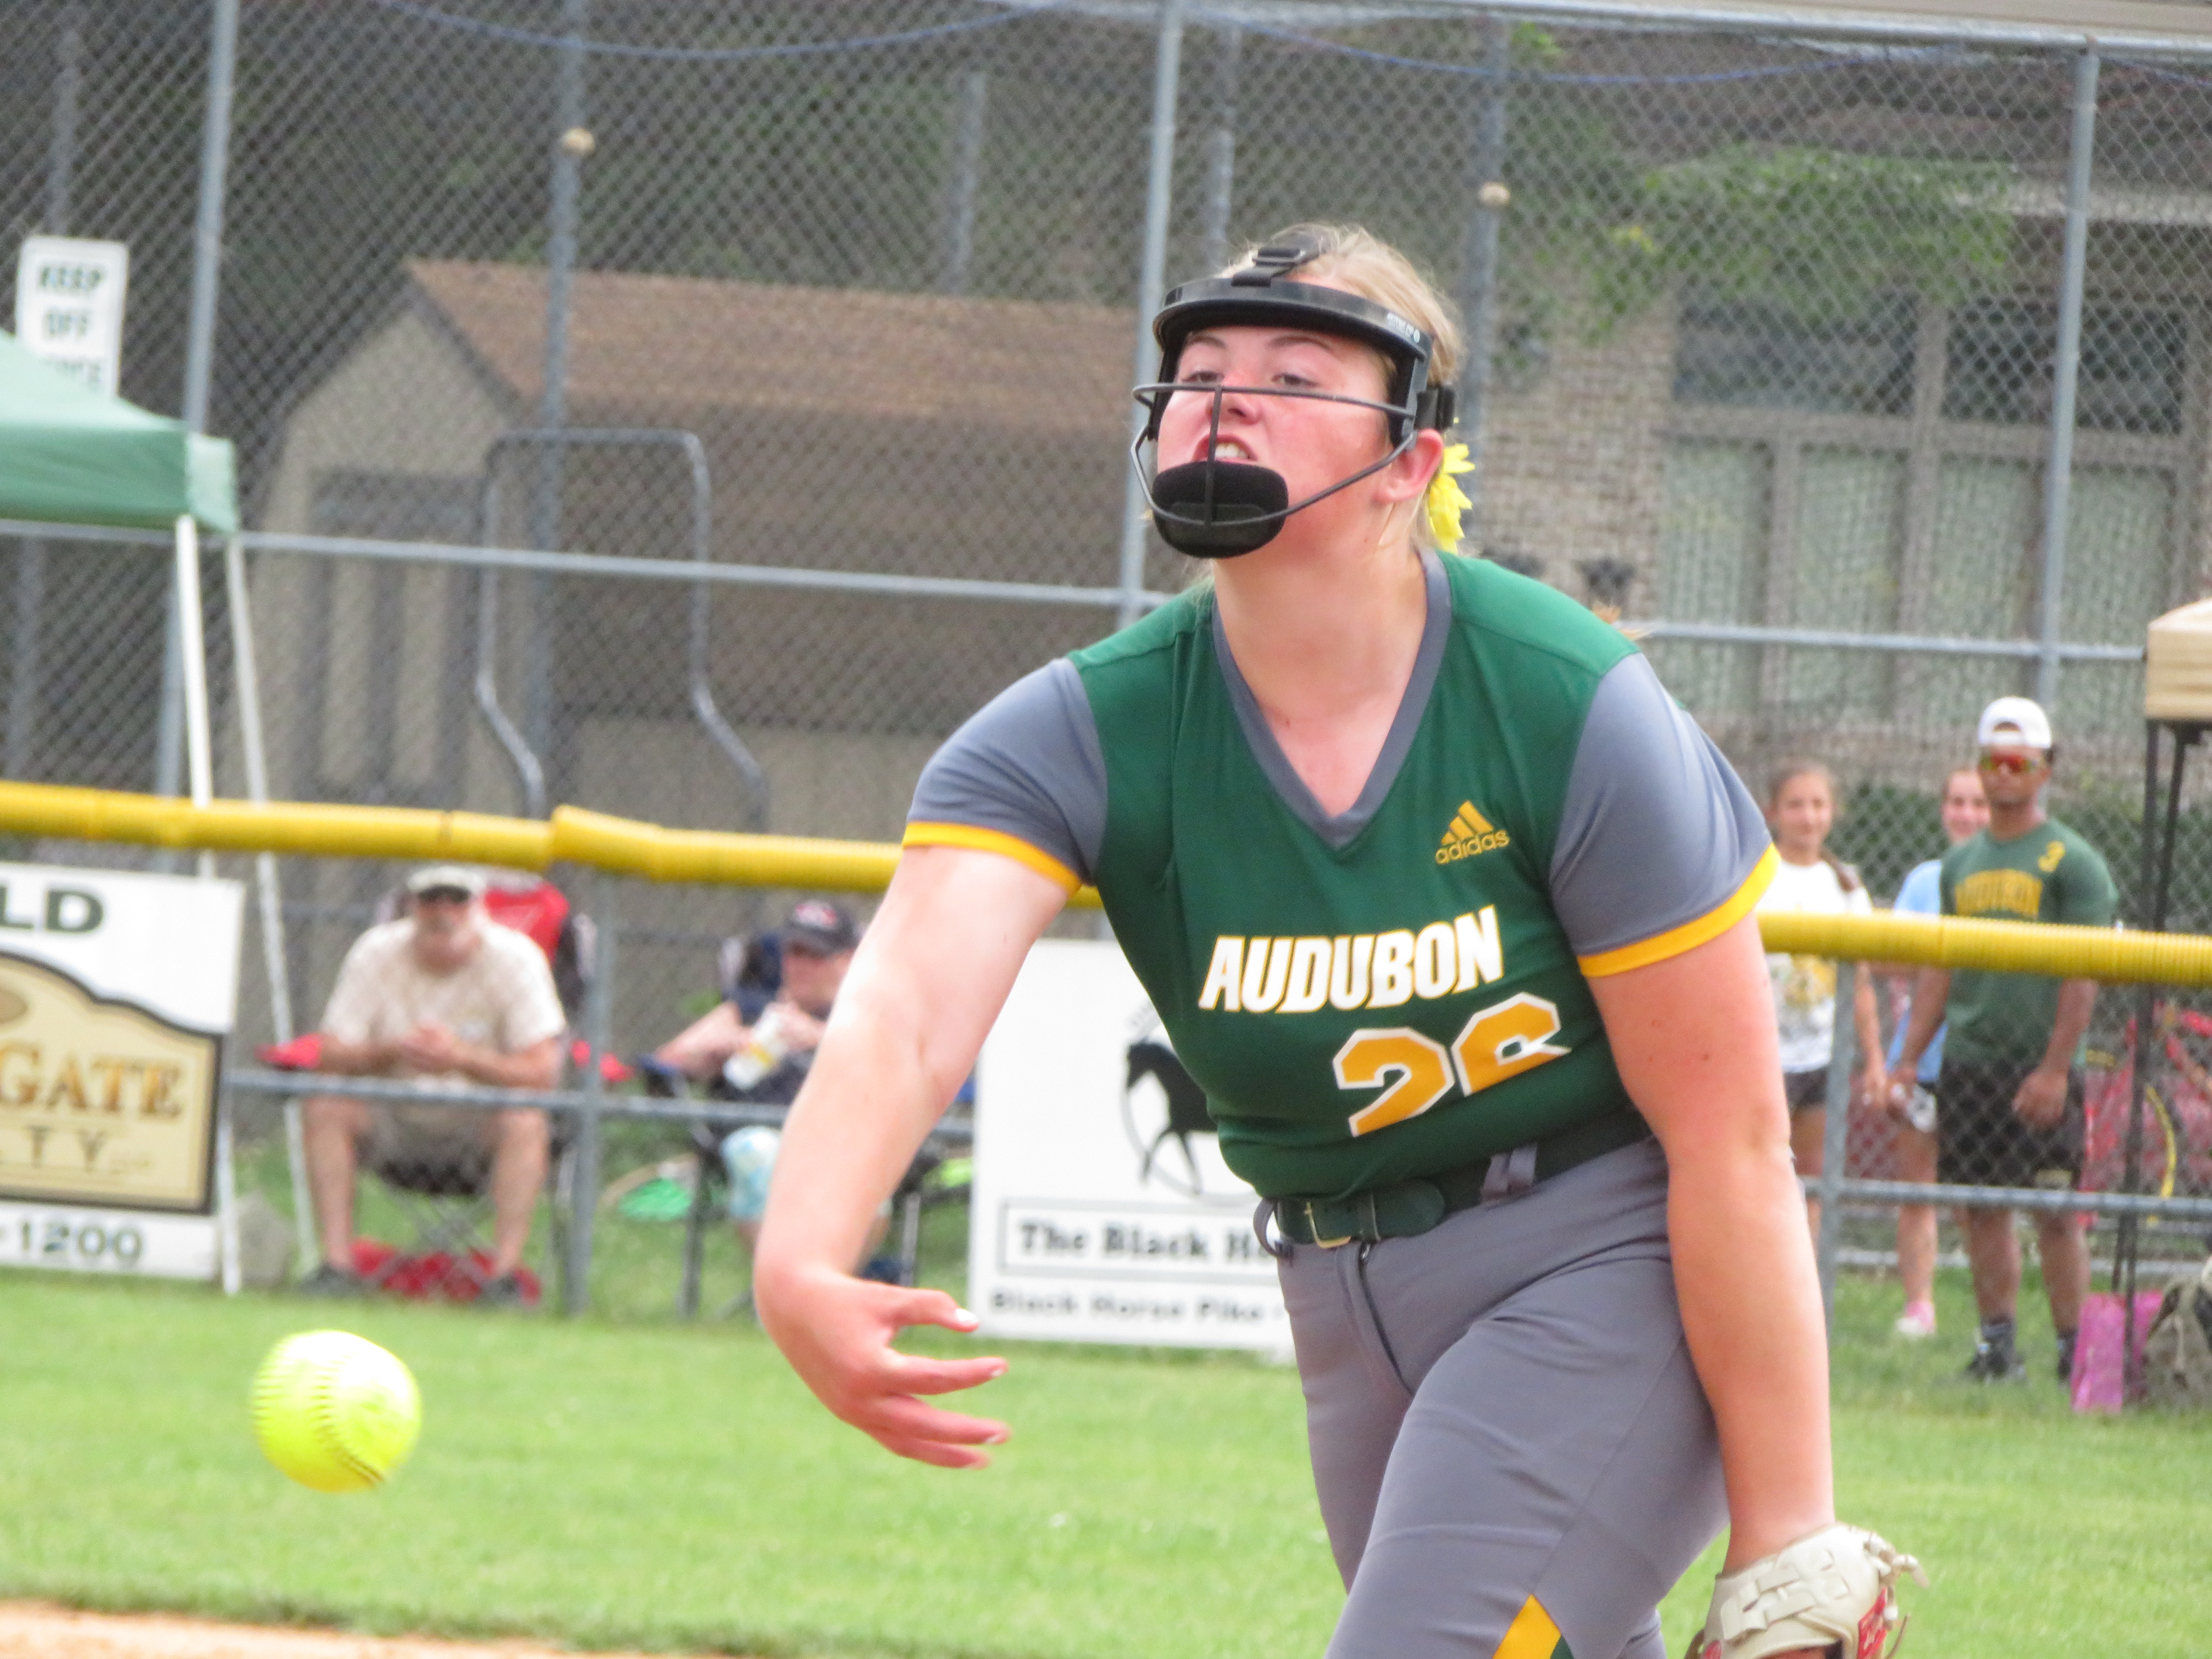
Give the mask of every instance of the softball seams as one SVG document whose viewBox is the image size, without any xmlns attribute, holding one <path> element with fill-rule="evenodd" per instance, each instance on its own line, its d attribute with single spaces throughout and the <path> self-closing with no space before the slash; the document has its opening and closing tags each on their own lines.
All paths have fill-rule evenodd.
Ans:
<svg viewBox="0 0 2212 1659">
<path fill-rule="evenodd" d="M 296 1408 L 301 1447 L 330 1460 L 332 1474 L 351 1479 L 356 1489 L 382 1485 L 386 1473 L 369 1463 L 348 1443 L 337 1400 L 340 1375 L 362 1354 L 358 1352 L 316 1352 L 315 1337 L 342 1336 L 343 1333 L 316 1333 L 286 1340 L 257 1377 L 251 1403 L 257 1435 L 266 1448 L 284 1419 L 288 1405 Z"/>
<path fill-rule="evenodd" d="M 361 1458 L 346 1441 L 338 1415 L 336 1396 L 338 1378 L 350 1356 L 337 1356 L 316 1365 L 308 1415 L 319 1445 L 367 1487 L 381 1484 L 383 1473 Z"/>
</svg>

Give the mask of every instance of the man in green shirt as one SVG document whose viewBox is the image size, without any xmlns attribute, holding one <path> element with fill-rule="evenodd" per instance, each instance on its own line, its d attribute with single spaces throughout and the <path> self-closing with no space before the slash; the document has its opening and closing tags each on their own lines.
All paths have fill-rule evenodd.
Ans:
<svg viewBox="0 0 2212 1659">
<path fill-rule="evenodd" d="M 2094 980 L 1928 968 L 1920 970 L 1911 1023 L 1893 1077 L 1910 1088 L 1923 1052 L 1946 1020 L 1948 1030 L 1938 1084 L 1938 1176 L 1944 1184 L 2073 1189 L 2081 1171 L 2083 1115 L 2078 1060 L 2097 991 Z M 2008 696 L 1990 703 L 1978 725 L 1978 766 L 1990 811 L 1988 827 L 1943 857 L 1940 882 L 1943 915 L 2108 927 L 2116 914 L 2115 888 L 2104 858 L 2076 833 L 2045 814 L 2041 795 L 2051 775 L 2052 739 L 2046 714 L 2030 699 Z M 1961 1210 L 1981 1324 L 1978 1344 L 1966 1374 L 1979 1380 L 2010 1379 L 2026 1372 L 2016 1346 L 2014 1314 L 2022 1265 L 2009 1208 L 1977 1207 Z M 2073 1212 L 2037 1211 L 2034 1217 L 2062 1381 L 2069 1376 L 2089 1268 L 2082 1227 Z"/>
</svg>

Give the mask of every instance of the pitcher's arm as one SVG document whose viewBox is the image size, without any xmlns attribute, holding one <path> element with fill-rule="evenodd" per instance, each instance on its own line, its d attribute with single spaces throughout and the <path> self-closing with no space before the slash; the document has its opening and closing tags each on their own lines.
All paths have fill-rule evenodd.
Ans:
<svg viewBox="0 0 2212 1659">
<path fill-rule="evenodd" d="M 908 849 L 842 987 L 812 1069 L 786 1125 L 756 1261 L 754 1296 L 763 1324 L 797 1371 L 832 1412 L 901 1455 L 949 1467 L 978 1467 L 988 1460 L 978 1447 L 1005 1439 L 1005 1425 L 931 1407 L 918 1396 L 970 1388 L 1003 1373 L 1005 1362 L 994 1357 L 942 1361 L 902 1355 L 890 1346 L 902 1328 L 924 1323 L 969 1331 L 977 1322 L 944 1292 L 859 1281 L 846 1270 L 863 1255 L 871 1221 L 973 1064 L 1031 945 L 1066 902 L 1065 888 L 1020 863 L 991 852 L 931 846 Z"/>
</svg>

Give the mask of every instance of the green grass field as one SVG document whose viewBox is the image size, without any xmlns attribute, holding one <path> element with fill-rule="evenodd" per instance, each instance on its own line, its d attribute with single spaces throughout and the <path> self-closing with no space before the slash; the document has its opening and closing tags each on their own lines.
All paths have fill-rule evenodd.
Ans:
<svg viewBox="0 0 2212 1659">
<path fill-rule="evenodd" d="M 1319 1653 L 1340 1598 L 1304 1469 L 1298 1389 L 1291 1371 L 1236 1357 L 1021 1347 L 987 1402 L 1017 1428 L 993 1470 L 960 1476 L 899 1463 L 822 1413 L 749 1325 L 532 1319 L 387 1304 L 348 1306 L 16 1273 L 0 1276 L 0 1595 L 395 1632 L 526 1634 L 573 1645 L 802 1655 L 1184 1656 Z M 1840 1316 L 1836 1437 L 1844 1511 L 1923 1554 L 1936 1588 L 1908 1593 L 1914 1651 L 1958 1659 L 2081 1651 L 2192 1659 L 2205 1648 L 2201 1591 L 2212 1534 L 2212 1420 L 2075 1419 L 2048 1374 L 2049 1333 L 2031 1322 L 2026 1340 L 2041 1361 L 2032 1385 L 1988 1389 L 1954 1380 L 1970 1328 L 1962 1283 L 1943 1285 L 1945 1336 L 1913 1348 L 1887 1337 L 1894 1287 L 1848 1281 Z M 292 1486 L 261 1462 L 246 1425 L 246 1385 L 262 1352 L 283 1334 L 338 1322 L 394 1348 L 415 1367 L 428 1403 L 422 1447 L 390 1490 L 328 1498 Z M 1695 1572 L 1668 1604 L 1669 1650 L 1679 1652 L 1710 1580 Z M 671 1232 L 627 1244 L 662 1278 Z"/>
</svg>

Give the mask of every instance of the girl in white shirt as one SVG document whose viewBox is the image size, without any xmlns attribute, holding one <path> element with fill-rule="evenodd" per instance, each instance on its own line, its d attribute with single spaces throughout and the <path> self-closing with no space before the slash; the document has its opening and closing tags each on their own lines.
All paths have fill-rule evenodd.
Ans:
<svg viewBox="0 0 2212 1659">
<path fill-rule="evenodd" d="M 1820 762 L 1793 758 L 1782 763 L 1771 775 L 1765 809 L 1779 860 L 1775 878 L 1756 908 L 1760 910 L 1871 915 L 1871 899 L 1856 872 L 1826 852 L 1824 845 L 1835 820 L 1836 786 L 1832 773 Z M 1792 1150 L 1800 1176 L 1814 1178 L 1822 1171 L 1826 1076 L 1832 1052 L 1836 975 L 1834 962 L 1816 957 L 1769 954 L 1767 961 L 1779 1032 L 1785 1091 L 1790 1109 Z M 1863 971 L 1856 976 L 1855 1009 L 1861 1066 L 1860 1099 L 1887 1103 L 1887 1091 L 1872 975 Z M 1820 1214 L 1818 1200 L 1808 1200 L 1809 1223 L 1817 1235 Z"/>
</svg>

